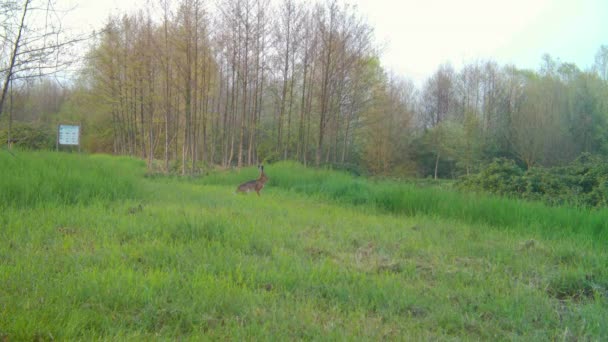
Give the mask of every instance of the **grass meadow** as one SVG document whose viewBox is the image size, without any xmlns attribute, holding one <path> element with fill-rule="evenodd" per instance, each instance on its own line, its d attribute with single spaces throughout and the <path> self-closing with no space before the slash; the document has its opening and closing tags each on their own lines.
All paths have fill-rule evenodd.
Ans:
<svg viewBox="0 0 608 342">
<path fill-rule="evenodd" d="M 368 180 L 333 171 L 308 169 L 293 163 L 266 165 L 265 170 L 270 180 L 261 195 L 234 195 L 237 184 L 257 177 L 256 168 L 212 173 L 195 179 L 146 175 L 144 162 L 126 158 L 41 152 L 0 152 L 0 339 L 9 341 L 32 340 L 429 340 L 608 340 L 608 291 L 608 211 L 546 206 L 542 204 L 452 191 L 447 187 Z"/>
</svg>

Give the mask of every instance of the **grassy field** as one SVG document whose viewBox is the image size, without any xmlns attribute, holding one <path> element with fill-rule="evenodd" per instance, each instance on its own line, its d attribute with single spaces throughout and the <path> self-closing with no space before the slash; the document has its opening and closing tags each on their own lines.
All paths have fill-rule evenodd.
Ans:
<svg viewBox="0 0 608 342">
<path fill-rule="evenodd" d="M 219 172 L 200 178 L 145 177 L 145 164 L 135 160 L 102 156 L 20 152 L 15 157 L 0 151 L 0 340 L 153 340 L 157 339 L 232 340 L 367 340 L 390 339 L 425 340 L 608 340 L 608 253 L 606 249 L 608 212 L 549 207 L 534 203 L 457 193 L 440 187 L 426 188 L 388 182 L 373 182 L 330 171 L 308 170 L 290 162 L 265 166 L 270 181 L 259 199 L 255 194 L 233 195 L 237 184 L 257 176 L 254 168 L 233 172 Z"/>
</svg>

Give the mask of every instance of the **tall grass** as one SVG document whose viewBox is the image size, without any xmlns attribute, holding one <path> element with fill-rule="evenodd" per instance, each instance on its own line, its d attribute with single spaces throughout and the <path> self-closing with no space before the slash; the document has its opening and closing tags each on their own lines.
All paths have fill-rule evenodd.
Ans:
<svg viewBox="0 0 608 342">
<path fill-rule="evenodd" d="M 46 152 L 16 152 L 12 155 L 0 150 L 0 207 L 11 207 L 22 208 L 53 204 L 63 205 L 82 204 L 87 204 L 97 200 L 111 201 L 118 199 L 136 198 L 139 194 L 140 190 L 138 183 L 144 172 L 144 166 L 142 162 L 127 158 L 122 158 L 100 155 L 87 155 Z"/>
<path fill-rule="evenodd" d="M 234 172 L 222 172 L 203 178 L 144 178 L 141 162 L 123 158 L 45 153 L 19 153 L 15 160 L 0 158 L 3 201 L 11 198 L 13 207 L 0 208 L 0 311 L 0 341 L 53 340 L 399 340 L 406 336 L 413 340 L 607 340 L 608 256 L 605 249 L 588 249 L 580 239 L 546 239 L 502 230 L 501 221 L 509 222 L 509 213 L 519 218 L 518 225 L 543 219 L 558 209 L 527 203 L 469 195 L 390 182 L 375 182 L 325 170 L 309 170 L 295 164 L 283 163 L 266 167 L 271 181 L 262 198 L 231 195 L 236 184 L 257 177 L 255 168 Z M 490 211 L 497 220 L 497 229 L 484 229 L 461 221 L 487 220 Z M 20 184 L 9 196 L 4 194 L 8 184 L 32 181 L 42 189 L 39 198 L 28 193 L 34 185 Z M 132 212 L 133 196 L 144 198 L 146 205 Z M 413 213 L 419 216 L 386 215 L 382 212 Z M 539 216 L 525 217 L 536 208 Z M 441 215 L 459 218 L 444 220 Z M 62 206 L 55 203 L 79 204 Z"/>
<path fill-rule="evenodd" d="M 550 237 L 557 237 L 576 235 L 596 242 L 603 241 L 608 238 L 608 209 L 597 210 L 566 207 L 551 207 L 541 203 L 479 194 L 461 192 L 433 187 L 419 187 L 414 184 L 391 181 L 375 181 L 354 177 L 343 172 L 310 169 L 294 162 L 282 162 L 265 167 L 269 180 L 268 186 L 333 200 L 343 204 L 361 205 L 370 206 L 386 212 L 410 215 L 420 215 L 455 219 L 465 222 L 521 230 L 531 230 Z M 215 173 L 202 179 L 203 184 L 235 185 L 243 181 L 256 178 L 257 172 L 255 167 L 239 171 Z"/>
</svg>

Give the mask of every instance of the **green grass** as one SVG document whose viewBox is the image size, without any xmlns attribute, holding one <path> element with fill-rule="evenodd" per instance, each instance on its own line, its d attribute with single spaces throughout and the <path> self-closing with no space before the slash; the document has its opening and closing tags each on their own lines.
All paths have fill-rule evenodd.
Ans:
<svg viewBox="0 0 608 342">
<path fill-rule="evenodd" d="M 438 186 L 428 187 L 421 187 L 413 183 L 401 183 L 389 181 L 369 181 L 363 178 L 356 178 L 341 172 L 308 169 L 296 163 L 284 162 L 267 166 L 266 171 L 270 178 L 269 186 L 328 200 L 342 204 L 372 207 L 384 212 L 397 214 L 435 216 L 473 224 L 488 225 L 523 232 L 535 231 L 549 238 L 561 238 L 567 236 L 574 236 L 578 239 L 584 239 L 590 244 L 597 244 L 602 247 L 608 239 L 608 210 L 602 210 L 566 207 L 551 207 L 541 203 L 472 193 L 461 193 Z M 202 179 L 199 183 L 218 185 L 234 185 L 245 179 L 254 179 L 258 173 L 254 167 L 240 171 L 215 173 Z"/>
<path fill-rule="evenodd" d="M 58 204 L 70 205 L 75 204 L 86 204 L 101 200 L 111 201 L 138 197 L 140 189 L 137 188 L 137 182 L 144 174 L 143 169 L 144 163 L 133 159 L 119 158 L 103 155 L 86 156 L 73 154 L 59 154 L 48 152 L 33 152 L 10 154 L 5 151 L 0 151 L 0 209 L 8 206 L 25 208 L 39 205 Z"/>
<path fill-rule="evenodd" d="M 554 228 L 557 238 L 550 235 L 542 222 L 534 223 L 536 229 L 525 230 L 525 222 L 505 218 L 504 225 L 474 218 L 472 212 L 458 216 L 465 200 L 489 201 L 488 211 L 509 200 L 474 197 L 432 188 L 419 209 L 407 211 L 409 198 L 380 201 L 391 188 L 421 196 L 426 191 L 415 186 L 372 182 L 329 171 L 306 170 L 290 163 L 265 167 L 271 180 L 260 196 L 232 194 L 239 183 L 256 177 L 256 169 L 210 175 L 203 179 L 143 178 L 143 164 L 122 158 L 41 153 L 17 153 L 24 165 L 36 165 L 40 174 L 69 163 L 81 187 L 100 189 L 128 183 L 135 192 L 108 196 L 55 196 L 50 191 L 43 201 L 25 201 L 20 205 L 4 205 L 0 221 L 0 332 L 0 338 L 11 340 L 173 340 L 177 339 L 248 340 L 368 340 L 391 339 L 428 340 L 607 340 L 608 252 L 584 236 L 590 229 L 582 226 L 576 233 L 562 232 L 567 223 Z M 532 213 L 513 216 L 540 219 L 556 210 L 573 210 L 513 201 L 512 205 Z M 458 210 L 434 198 L 444 193 Z M 353 200 L 365 192 L 371 200 Z M 12 181 L 0 181 L 0 192 Z"/>
</svg>

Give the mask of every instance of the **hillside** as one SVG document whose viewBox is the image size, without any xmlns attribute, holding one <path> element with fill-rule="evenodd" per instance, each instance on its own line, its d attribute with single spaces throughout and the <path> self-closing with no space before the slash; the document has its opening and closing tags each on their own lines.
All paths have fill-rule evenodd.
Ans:
<svg viewBox="0 0 608 342">
<path fill-rule="evenodd" d="M 608 339 L 608 269 L 606 211 L 547 207 L 541 204 L 458 193 L 448 189 L 387 182 L 374 182 L 330 171 L 310 170 L 289 162 L 265 166 L 270 181 L 260 196 L 233 194 L 237 184 L 257 176 L 254 168 L 233 172 L 219 172 L 200 178 L 145 177 L 145 164 L 132 159 L 68 154 L 18 152 L 15 157 L 0 151 L 0 321 L 0 338 L 15 340 L 131 339 L 136 340 L 191 338 L 247 340 L 380 339 L 445 340 L 449 339 L 600 340 Z"/>
</svg>

